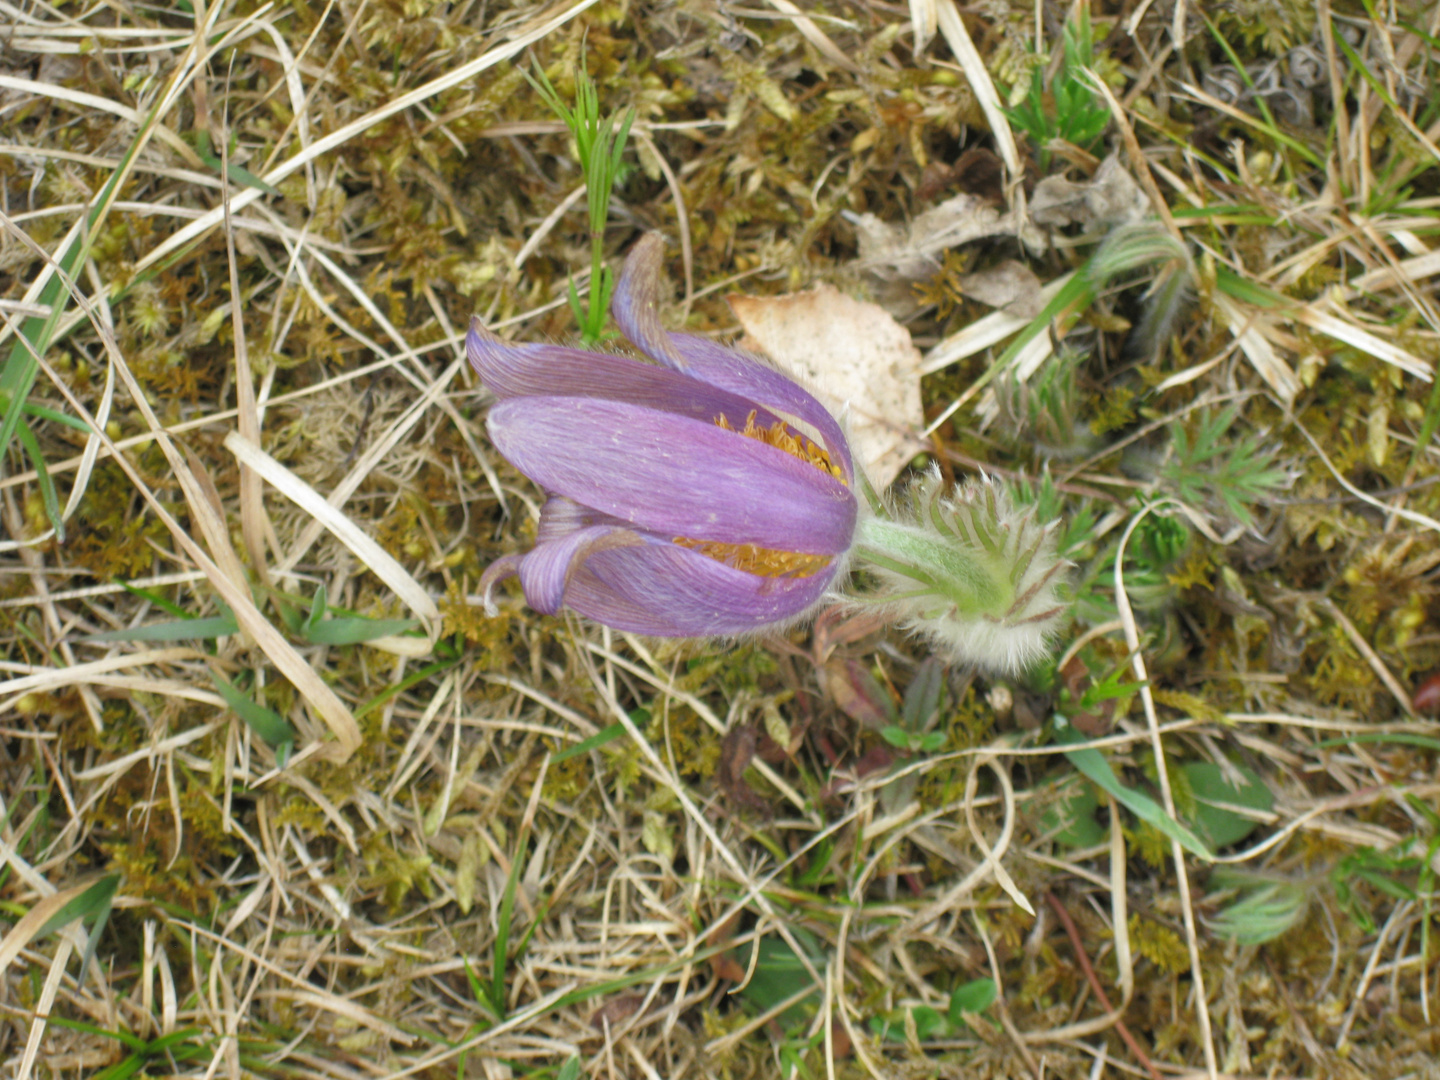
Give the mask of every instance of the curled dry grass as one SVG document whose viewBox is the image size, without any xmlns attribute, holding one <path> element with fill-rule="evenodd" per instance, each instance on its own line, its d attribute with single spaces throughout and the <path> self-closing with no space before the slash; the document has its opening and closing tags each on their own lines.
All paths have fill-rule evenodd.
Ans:
<svg viewBox="0 0 1440 1080">
<path fill-rule="evenodd" d="M 980 146 L 1029 180 L 1000 193 L 1017 206 L 1041 177 L 1034 148 L 1007 120 L 996 88 L 1026 79 L 1035 8 L 998 2 L 958 17 L 949 2 L 733 9 L 696 4 L 524 6 L 348 0 L 326 5 L 74 9 L 8 6 L 1 76 L 5 392 L 36 404 L 0 478 L 0 662 L 3 1050 L 16 1075 L 555 1076 L 576 1055 L 589 1076 L 807 1076 L 1424 1075 L 1436 1058 L 1432 911 L 1437 731 L 1414 687 L 1437 666 L 1436 335 L 1436 23 L 1424 4 L 1379 22 L 1364 8 L 1276 3 L 1096 5 L 1097 97 L 1112 114 L 1108 137 L 1169 236 L 1196 257 L 1197 294 L 1152 356 L 1124 351 L 1143 290 L 1115 284 L 1014 355 L 1033 389 L 1062 334 L 1089 356 L 1045 434 L 1075 437 L 1049 470 L 1073 517 L 1089 506 L 1083 605 L 1063 647 L 1128 688 L 1098 748 L 1128 786 L 1189 814 L 1188 762 L 1243 762 L 1274 795 L 1256 831 L 1217 860 L 1305 887 L 1298 927 L 1265 945 L 1239 945 L 1216 928 L 1228 900 L 1215 869 L 1115 806 L 1088 847 L 1062 843 L 1058 784 L 1075 774 L 1033 727 L 1060 698 L 952 671 L 938 749 L 900 762 L 865 716 L 920 677 L 915 643 L 830 612 L 811 630 L 735 648 L 650 643 L 510 604 L 492 621 L 468 601 L 482 567 L 531 536 L 538 494 L 487 446 L 480 395 L 457 349 L 470 313 L 527 340 L 569 335 L 566 274 L 588 262 L 578 178 L 559 128 L 514 65 L 531 48 L 561 88 L 582 52 L 608 106 L 636 105 L 634 170 L 612 204 L 609 251 L 656 227 L 673 238 L 682 317 L 698 332 L 728 333 L 725 290 L 781 291 L 824 278 L 883 293 L 857 266 L 856 214 L 900 223 L 975 179 L 950 165 Z M 993 395 L 991 363 L 1027 319 L 982 308 L 945 282 L 1022 249 L 1002 238 L 914 290 L 888 290 L 927 353 L 925 391 L 934 460 L 1034 480 L 1042 463 Z M 1207 487 L 1176 488 L 1174 424 L 1195 441 L 1225 405 L 1289 485 L 1249 502 L 1247 526 Z M 103 871 L 121 875 L 112 917 L 82 978 L 83 924 L 45 925 Z M 320 587 L 336 618 L 409 618 L 418 630 L 359 646 L 325 638 L 306 617 Z M 980 1019 L 920 1030 L 963 987 L 989 977 L 1000 993 Z M 1062 235 L 1028 260 L 1047 283 L 1077 268 L 1094 238 Z M 1185 521 L 1190 546 L 1158 571 L 1149 556 L 1159 519 Z M 230 612 L 233 633 L 137 634 L 135 628 Z M 1080 180 L 1097 164 L 1083 148 L 1053 146 L 1061 164 Z M 288 761 L 259 735 L 268 721 L 294 730 Z M 1042 4 L 1041 38 L 1055 42 L 1066 12 Z M 1277 89 L 1313 59 L 1299 106 Z M 243 724 L 226 684 L 260 711 Z M 1100 556 L 1122 534 L 1132 561 Z"/>
</svg>

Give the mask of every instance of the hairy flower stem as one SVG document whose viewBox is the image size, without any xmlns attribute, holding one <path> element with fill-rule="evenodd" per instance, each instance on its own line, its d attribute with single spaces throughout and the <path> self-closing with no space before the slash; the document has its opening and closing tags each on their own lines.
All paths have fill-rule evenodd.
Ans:
<svg viewBox="0 0 1440 1080">
<path fill-rule="evenodd" d="M 953 606 L 958 614 L 965 617 L 980 617 L 987 613 L 1001 615 L 1013 600 L 1014 590 L 1008 581 L 1006 568 L 981 546 L 947 542 L 916 527 L 880 518 L 868 518 L 861 522 L 858 532 L 857 557 L 927 587 L 938 607 Z"/>
<path fill-rule="evenodd" d="M 896 515 L 883 510 L 861 520 L 856 528 L 853 563 L 874 573 L 880 587 L 856 600 L 885 607 L 897 621 L 928 637 L 957 662 L 970 663 L 1014 675 L 1044 655 L 1064 609 L 1055 591 L 1065 562 L 1056 553 L 1052 528 L 1035 522 L 1033 511 L 1017 512 L 1005 492 L 986 479 L 968 481 L 944 496 L 938 470 L 916 482 Z"/>
</svg>

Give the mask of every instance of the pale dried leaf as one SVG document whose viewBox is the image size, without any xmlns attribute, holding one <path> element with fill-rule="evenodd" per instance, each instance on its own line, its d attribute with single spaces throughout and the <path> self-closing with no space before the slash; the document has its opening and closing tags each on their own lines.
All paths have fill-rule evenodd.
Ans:
<svg viewBox="0 0 1440 1080">
<path fill-rule="evenodd" d="M 1013 213 L 1000 211 L 988 200 L 978 195 L 961 193 L 937 205 L 915 218 L 908 227 L 884 222 L 871 213 L 845 215 L 856 229 L 862 267 L 884 280 L 919 280 L 932 276 L 939 267 L 938 255 L 948 249 L 991 236 L 1012 236 L 1020 233 L 1023 222 Z M 1028 243 L 1038 239 L 1027 229 L 1022 238 Z"/>
<path fill-rule="evenodd" d="M 965 296 L 994 308 L 998 308 L 1028 321 L 1039 315 L 1045 304 L 1041 294 L 1042 284 L 1034 272 L 1021 262 L 1011 259 L 979 272 L 961 276 L 958 283 Z"/>
<path fill-rule="evenodd" d="M 778 297 L 733 296 L 729 303 L 746 332 L 740 346 L 762 353 L 812 387 L 825 405 L 847 420 L 854 456 L 878 489 L 888 486 L 922 446 L 915 435 L 923 421 L 920 393 L 920 355 L 906 330 L 878 305 L 854 299 L 826 284 L 805 292 Z"/>
</svg>

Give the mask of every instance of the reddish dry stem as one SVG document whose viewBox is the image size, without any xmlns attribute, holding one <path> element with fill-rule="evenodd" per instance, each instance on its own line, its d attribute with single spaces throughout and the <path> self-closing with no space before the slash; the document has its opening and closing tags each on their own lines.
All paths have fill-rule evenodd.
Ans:
<svg viewBox="0 0 1440 1080">
<path fill-rule="evenodd" d="M 1061 902 L 1050 892 L 1044 897 L 1056 914 L 1067 933 L 1081 968 L 1098 1001 L 1107 1013 L 1114 1011 L 1110 1001 L 1095 971 L 1083 946 L 1077 926 Z M 1153 1080 L 1163 1080 L 1156 1068 L 1122 1020 L 1117 1019 L 1115 1028 L 1134 1056 L 1145 1069 Z"/>
</svg>

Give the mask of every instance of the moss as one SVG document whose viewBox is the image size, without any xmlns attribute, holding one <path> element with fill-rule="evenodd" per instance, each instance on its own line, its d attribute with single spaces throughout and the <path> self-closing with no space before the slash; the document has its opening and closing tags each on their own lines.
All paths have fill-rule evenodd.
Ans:
<svg viewBox="0 0 1440 1080">
<path fill-rule="evenodd" d="M 361 882 L 363 888 L 377 892 L 391 914 L 397 914 L 412 893 L 417 891 L 428 900 L 434 897 L 434 885 L 429 873 L 434 859 L 426 854 L 407 854 L 394 847 L 391 838 L 373 833 L 364 844 L 361 854 L 366 873 Z"/>
<path fill-rule="evenodd" d="M 654 717 L 646 730 L 647 736 L 655 746 L 664 745 L 673 758 L 676 769 L 682 776 L 707 779 L 714 775 L 721 756 L 721 739 L 694 711 L 682 706 L 671 707 L 666 718 Z"/>
<path fill-rule="evenodd" d="M 1131 916 L 1128 926 L 1132 946 L 1136 954 L 1146 959 L 1168 974 L 1177 974 L 1187 971 L 1190 965 L 1188 949 L 1180 935 L 1173 929 L 1151 920 L 1144 919 L 1137 914 Z"/>
<path fill-rule="evenodd" d="M 316 761 L 298 767 L 307 770 L 310 777 L 333 804 L 342 807 L 349 805 L 360 791 L 383 791 L 391 779 L 395 763 L 404 745 L 404 733 L 396 728 L 382 729 L 380 710 L 376 709 L 360 718 L 358 722 L 362 739 L 360 748 L 342 765 Z"/>
<path fill-rule="evenodd" d="M 1314 763 L 1315 733 L 1296 727 L 1221 724 L 1224 711 L 1386 720 L 1392 698 L 1315 598 L 1332 599 L 1403 683 L 1440 667 L 1432 540 L 1349 496 L 1294 428 L 1302 422 L 1349 481 L 1384 501 L 1440 516 L 1433 458 L 1413 455 L 1425 394 L 1394 366 L 1304 327 L 1256 321 L 1306 385 L 1292 409 L 1271 404 L 1243 354 L 1166 391 L 1162 382 L 1233 347 L 1232 331 L 1203 301 L 1180 315 L 1170 351 L 1135 370 L 1122 335 L 1138 289 L 1067 333 L 1084 349 L 1075 413 L 1107 442 L 1133 437 L 1123 458 L 1048 463 L 1068 516 L 1110 523 L 1077 547 L 1078 578 L 1101 582 L 1063 643 L 1114 617 L 1107 554 L 1169 450 L 1163 425 L 1209 393 L 1236 393 L 1242 424 L 1296 483 L 1256 511 L 1257 529 L 1156 553 L 1149 523 L 1134 535 L 1126 571 L 1157 702 L 1205 726 L 1165 740 L 1188 755 L 1233 738 L 1295 805 L 1363 790 L 1375 768 L 1398 783 L 1433 773 L 1434 753 L 1417 746 L 1324 749 L 1321 769 L 1275 765 L 1261 746 Z M 345 938 L 311 931 L 309 898 L 280 913 L 276 960 L 436 1044 L 460 1042 L 474 1018 L 462 972 L 448 971 L 412 996 L 410 961 L 376 958 L 418 948 L 450 965 L 491 945 L 478 825 L 513 842 L 537 761 L 509 723 L 568 724 L 486 677 L 503 672 L 605 725 L 575 622 L 530 613 L 513 581 L 502 587 L 498 619 L 467 603 L 490 560 L 533 543 L 535 488 L 493 457 L 512 515 L 503 517 L 454 422 L 436 411 L 390 452 L 344 507 L 441 602 L 444 638 L 435 655 L 404 660 L 402 679 L 439 660 L 454 661 L 363 720 L 364 745 L 344 767 L 310 759 L 297 766 L 359 836 L 364 856 L 351 862 L 336 822 L 282 775 L 261 792 L 232 791 L 231 812 L 252 837 L 300 836 L 369 937 L 358 962 Z M 826 279 L 860 281 L 850 210 L 905 222 L 934 201 L 924 173 L 991 141 L 972 94 L 937 38 L 919 61 L 894 12 L 823 4 L 806 9 L 858 69 L 835 68 L 788 20 L 682 2 L 657 9 L 608 2 L 534 44 L 534 58 L 567 94 L 582 54 L 609 109 L 635 104 L 655 145 L 628 157 L 604 244 L 614 264 L 642 229 L 691 225 L 696 298 L 687 329 L 723 338 L 735 328 L 723 289 L 775 292 Z M 514 256 L 581 179 L 517 64 L 503 64 L 378 124 L 319 159 L 316 188 L 302 169 L 266 210 L 330 254 L 419 355 L 401 361 L 419 379 L 444 369 L 449 335 L 477 311 L 533 342 L 574 337 L 562 294 L 589 241 L 582 213 L 563 214 L 521 269 Z M 800 736 L 795 752 L 772 766 L 839 832 L 768 897 L 798 927 L 850 919 L 847 993 L 861 1020 L 985 973 L 989 962 L 962 918 L 948 943 L 903 942 L 914 970 L 893 965 L 894 922 L 958 880 L 956 865 L 919 844 L 896 844 L 863 897 L 850 890 L 869 853 L 844 821 L 861 806 L 849 783 L 861 755 L 886 745 L 828 700 L 804 630 L 777 641 L 645 644 L 665 674 L 729 724 L 759 721 Z M 1158 94 L 1135 101 L 1141 148 L 1220 218 L 1185 221 L 1185 234 L 1230 267 L 1261 275 L 1303 249 L 1315 258 L 1284 291 L 1302 304 L 1395 255 L 1333 214 L 1355 198 L 1344 167 L 1311 170 L 1292 148 L 1194 103 Z M 583 881 L 541 918 L 535 939 L 586 948 L 602 918 L 611 942 L 675 902 L 700 925 L 741 890 L 682 874 L 681 816 L 628 738 L 550 766 L 534 824 L 552 837 L 541 885 L 573 870 Z M 160 267 L 134 269 L 177 225 L 166 215 L 114 209 L 96 238 L 95 265 L 111 297 L 118 345 L 166 422 L 207 417 L 235 402 L 228 250 L 219 229 Z M 1300 1026 L 1331 1047 L 1363 964 L 1330 971 L 1332 935 L 1346 958 L 1374 944 L 1342 911 L 1331 930 L 1317 904 L 1302 928 L 1252 957 L 1225 952 L 1201 930 L 1206 971 L 1235 967 L 1244 1008 L 1221 1051 L 1248 1043 L 1250 1059 L 1225 1071 L 1381 1075 L 1377 1055 L 1434 1052 L 1417 1019 L 1412 966 L 1390 975 L 1401 1002 L 1384 1034 L 1362 1004 L 1347 1054 L 1312 1062 Z M 531 17 L 524 7 L 381 0 L 353 19 L 325 18 L 323 5 L 291 4 L 276 25 L 300 60 L 312 141 L 475 56 Z M 86 840 L 67 869 L 124 868 L 127 895 L 231 912 L 250 850 L 222 831 L 224 732 L 175 755 L 179 833 L 165 776 L 142 761 L 83 813 Z M 253 367 L 273 398 L 349 373 L 397 343 L 335 275 L 304 255 L 314 294 L 289 275 L 289 248 L 243 223 L 235 232 L 238 279 Z M 212 706 L 103 687 L 104 731 L 95 731 L 77 692 L 36 693 L 17 702 L 10 721 L 56 739 L 0 739 L 19 854 L 39 862 L 70 813 L 45 752 L 73 777 L 214 716 Z M 1202 1058 L 1185 981 L 1168 839 L 1126 816 L 1135 891 L 1146 900 L 1131 930 L 1142 962 L 1127 1022 L 1158 1057 L 1193 1068 Z M 694 711 L 616 666 L 615 692 L 757 880 L 813 836 L 809 823 L 732 821 L 712 792 L 720 739 Z M 160 554 L 173 546 L 114 466 L 101 460 L 65 544 L 38 550 L 53 591 L 175 568 Z M 383 372 L 269 410 L 264 442 L 324 494 L 390 420 L 380 405 L 362 441 L 357 401 L 414 401 L 412 384 Z M 981 890 L 1015 1026 L 1028 1032 L 1094 1014 L 1069 946 L 1050 921 L 1039 930 L 989 886 Z M 234 70 L 204 86 L 237 135 L 232 157 L 257 171 L 300 145 L 285 65 L 267 43 L 222 57 Z M 925 813 L 960 798 L 978 747 L 1044 744 L 988 705 L 995 683 L 978 674 L 939 719 L 946 745 L 920 767 L 911 797 Z M 1073 235 L 1043 254 L 1003 237 L 950 252 L 906 322 L 922 350 L 989 314 L 956 286 L 976 259 L 1024 258 L 1047 281 L 1082 261 L 1090 243 Z M 1401 193 L 1434 194 L 1437 175 L 1386 106 L 1370 126 L 1366 218 L 1402 222 L 1426 244 L 1434 230 Z M 411 1055 L 273 995 L 263 976 L 250 1024 L 320 1060 Z M 1045 460 L 1029 440 L 963 409 L 935 433 L 926 455 L 949 470 L 983 466 L 1035 479 Z M 462 788 L 434 837 L 417 830 L 447 781 L 449 730 L 408 750 L 419 771 L 382 815 L 376 807 L 441 679 L 453 678 L 463 749 Z M 1037 64 L 1033 5 L 1004 1 L 967 13 L 967 25 L 1003 96 Z M 1207 10 L 1248 63 L 1278 58 L 1314 31 L 1293 0 L 1248 0 Z M 21 102 L 6 118 L 26 145 L 112 158 L 127 136 L 108 118 Z M 984 1025 L 966 1047 L 874 1046 L 880 1072 L 988 1077 L 1024 1069 Z M 35 177 L 25 159 L 5 156 L 0 175 L 40 211 L 93 198 L 107 169 L 55 158 Z M 355 709 L 391 688 L 398 661 L 367 649 L 297 647 Z M 1440 358 L 1423 313 L 1384 289 L 1343 301 L 1374 333 L 1424 359 Z M 87 50 L 85 61 L 53 79 L 116 100 L 143 100 L 158 77 L 128 53 Z M 121 198 L 202 212 L 216 203 L 151 149 Z M 817 1074 L 829 1065 L 812 1048 L 760 1033 L 726 1049 L 716 1075 L 769 1076 L 783 1051 Z M 105 383 L 102 344 L 82 322 L 50 353 L 61 376 L 93 408 Z M 76 641 L 82 626 L 151 618 L 130 595 L 94 594 L 56 604 L 78 663 L 101 655 Z M 833 659 L 883 666 L 900 695 L 920 654 L 899 634 L 831 642 Z M 1277 873 L 1326 875 L 1355 844 L 1303 830 L 1266 856 Z M 35 606 L 0 610 L 9 659 L 53 665 L 52 626 Z M 1026 756 L 1011 759 L 1024 830 L 1037 830 L 1048 785 L 1067 763 Z M 184 437 L 215 478 L 233 525 L 239 476 L 218 422 Z M 925 377 L 925 414 L 934 419 L 986 370 L 994 351 Z M 665 1047 L 749 1022 L 736 999 L 678 1013 Z M 112 982 L 133 1002 L 143 921 L 120 911 Z M 1386 800 L 1329 815 L 1425 840 L 1425 829 Z M 1072 878 L 1082 936 L 1104 980 L 1115 976 L 1105 928 Z M 346 606 L 391 614 L 396 601 L 372 574 L 347 574 Z M 546 1014 L 546 1032 L 583 1048 L 595 1037 L 583 1007 Z M 153 448 L 129 452 L 157 491 L 186 517 L 166 461 Z M 7 298 L 18 300 L 40 264 L 15 246 L 0 252 Z M 1032 898 L 1060 879 L 1050 865 L 1007 855 L 1006 867 Z M 1119 90 L 1138 56 L 1119 37 L 1095 67 Z M 10 485 L 31 536 L 46 527 L 38 490 L 14 476 Z M 484 402 L 471 382 L 451 386 L 469 434 L 481 439 Z M 552 988 L 553 968 L 538 963 L 510 988 L 519 1008 Z M 464 865 L 473 879 L 459 919 L 432 888 Z M 337 549 L 325 537 L 294 572 L 331 584 Z M 267 491 L 266 503 L 282 552 L 305 520 Z M 36 421 L 47 457 L 78 454 L 82 435 Z M 266 671 L 264 702 L 289 716 L 304 708 L 289 684 Z M 44 212 L 23 226 L 51 251 L 73 218 Z M 1083 654 L 1097 673 L 1129 658 L 1114 632 Z M 1148 790 L 1145 755 L 1106 750 L 1127 782 Z M 162 931 L 184 1003 L 192 945 Z M 1225 60 L 1207 32 L 1187 38 L 1194 73 Z M 213 648 L 250 669 L 270 662 L 238 636 Z M 1288 1006 L 1281 986 L 1333 984 L 1325 1002 Z M 1092 1063 L 1051 1047 L 1045 1070 L 1080 1078 Z M 18 565 L 0 581 L 6 599 L 28 596 L 31 571 Z M 612 792 L 636 836 L 614 835 L 601 811 Z M 642 971 L 654 958 L 631 936 L 612 953 Z M 183 584 L 154 590 L 187 610 L 209 604 Z M 178 105 L 176 131 L 199 126 L 200 92 Z M 118 434 L 141 430 L 123 391 L 112 417 Z M 206 682 L 200 662 L 143 673 Z M 571 867 L 594 828 L 596 866 Z M 1174 56 L 1152 75 L 1151 89 L 1182 73 Z M 215 959 L 200 945 L 193 958 L 203 984 Z M 933 826 L 958 847 L 967 840 L 949 819 Z M 18 980 L 16 1001 L 36 1001 L 38 981 Z M 1364 894 L 1379 920 L 1395 898 Z M 1343 0 L 1340 26 L 1370 14 Z M 639 860 L 616 872 L 609 845 Z M 1118 9 L 1092 9 L 1103 36 Z M 1149 52 L 1157 20 L 1136 30 Z M 841 1055 L 837 1076 L 865 1073 Z"/>
<path fill-rule="evenodd" d="M 166 527 L 137 504 L 139 500 L 129 479 L 114 461 L 101 461 L 95 468 L 72 523 L 64 550 L 67 561 L 86 570 L 101 581 L 136 578 L 148 572 L 155 559 L 155 545 L 163 545 L 170 538 Z M 152 488 L 165 488 L 151 452 L 145 450 L 140 456 L 143 470 L 157 469 Z"/>
<path fill-rule="evenodd" d="M 220 807 L 209 790 L 208 779 L 194 774 L 181 763 L 174 766 L 175 800 L 170 799 L 169 776 L 155 776 L 143 762 L 130 767 L 95 806 L 91 836 L 99 864 L 122 875 L 127 895 L 172 902 L 202 917 L 213 911 L 220 896 L 207 868 L 232 861 L 240 851 L 239 838 L 224 831 Z M 148 742 L 142 726 L 119 724 L 109 731 L 110 742 L 123 744 L 126 736 L 141 735 L 139 746 Z"/>
</svg>

